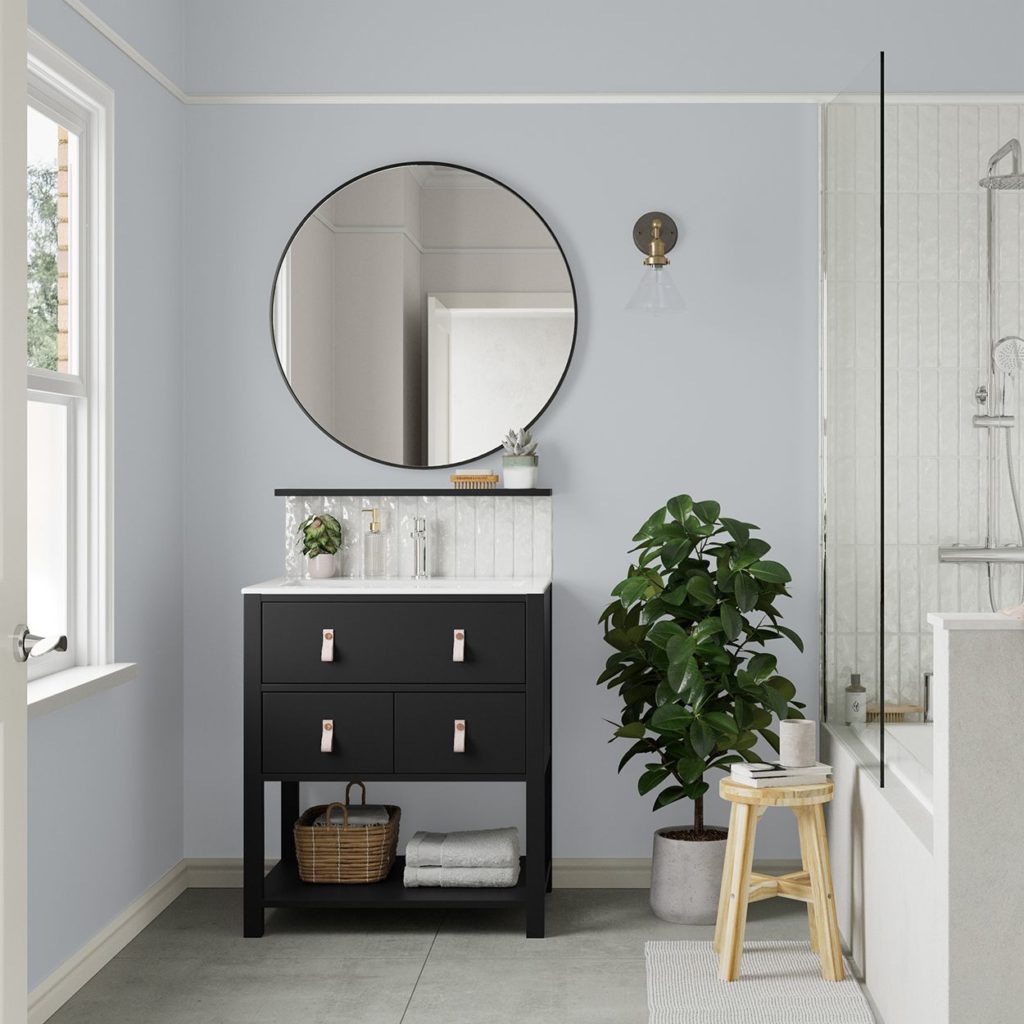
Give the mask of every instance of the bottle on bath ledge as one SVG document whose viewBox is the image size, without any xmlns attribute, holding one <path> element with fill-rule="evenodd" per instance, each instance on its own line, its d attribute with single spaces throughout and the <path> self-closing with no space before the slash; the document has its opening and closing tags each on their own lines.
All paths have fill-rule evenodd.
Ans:
<svg viewBox="0 0 1024 1024">
<path fill-rule="evenodd" d="M 847 725 L 862 725 L 866 723 L 867 705 L 867 690 L 862 686 L 860 674 L 854 672 L 850 678 L 850 682 L 845 692 L 845 721 Z"/>
<path fill-rule="evenodd" d="M 363 578 L 383 578 L 385 574 L 385 537 L 381 531 L 380 510 L 376 508 L 363 509 L 363 514 L 370 514 L 370 520 L 368 529 L 363 538 Z"/>
</svg>

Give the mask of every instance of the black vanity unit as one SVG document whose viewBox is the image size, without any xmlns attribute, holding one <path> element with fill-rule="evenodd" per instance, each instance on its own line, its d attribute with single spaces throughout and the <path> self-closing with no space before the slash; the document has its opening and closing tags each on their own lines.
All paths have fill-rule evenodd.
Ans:
<svg viewBox="0 0 1024 1024">
<path fill-rule="evenodd" d="M 385 592 L 363 592 L 358 580 L 308 581 L 312 586 L 282 580 L 246 589 L 244 598 L 244 935 L 262 936 L 265 907 L 444 908 L 525 906 L 527 936 L 544 935 L 544 901 L 551 884 L 551 592 L 549 582 L 499 581 L 484 594 L 479 579 L 463 593 L 456 579 L 417 589 L 413 581 L 392 580 Z M 299 781 L 331 780 L 342 784 L 350 780 L 500 780 L 525 782 L 527 817 L 526 851 L 517 887 L 502 889 L 403 888 L 403 857 L 383 882 L 366 885 L 309 884 L 298 878 L 291 828 L 300 812 Z M 281 783 L 281 860 L 264 878 L 264 787 L 267 782 Z M 320 752 L 323 720 L 334 720 L 334 739 L 330 753 Z M 465 721 L 465 752 L 454 752 L 453 732 L 457 721 Z M 454 661 L 453 634 L 463 632 L 464 660 Z M 485 819 L 480 828 L 507 824 Z"/>
</svg>

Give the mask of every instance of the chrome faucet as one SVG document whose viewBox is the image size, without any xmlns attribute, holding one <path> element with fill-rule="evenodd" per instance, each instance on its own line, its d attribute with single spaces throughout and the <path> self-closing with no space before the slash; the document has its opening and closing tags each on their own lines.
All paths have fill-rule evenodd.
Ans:
<svg viewBox="0 0 1024 1024">
<path fill-rule="evenodd" d="M 414 517 L 414 530 L 410 535 L 414 541 L 414 568 L 413 579 L 429 579 L 428 564 L 426 519 L 422 517 Z"/>
</svg>

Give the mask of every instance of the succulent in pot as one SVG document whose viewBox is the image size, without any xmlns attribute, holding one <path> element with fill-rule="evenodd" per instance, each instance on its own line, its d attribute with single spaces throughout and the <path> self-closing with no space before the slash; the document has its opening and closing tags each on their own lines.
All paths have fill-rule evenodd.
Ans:
<svg viewBox="0 0 1024 1024">
<path fill-rule="evenodd" d="M 301 523 L 298 529 L 298 533 L 303 552 L 307 557 L 310 576 L 317 578 L 327 578 L 335 575 L 336 563 L 335 557 L 341 545 L 342 537 L 342 526 L 335 517 L 327 513 L 318 513 L 310 516 Z"/>
<path fill-rule="evenodd" d="M 619 763 L 619 772 L 635 757 L 643 757 L 645 769 L 636 784 L 641 795 L 657 791 L 654 811 L 685 798 L 693 802 L 693 825 L 662 828 L 655 831 L 651 905 L 658 917 L 681 923 L 714 923 L 727 831 L 705 825 L 703 799 L 710 786 L 704 777 L 712 770 L 730 771 L 733 762 L 762 760 L 754 748 L 761 739 L 778 751 L 774 719 L 803 718 L 793 683 L 778 673 L 776 657 L 763 648 L 770 641 L 785 640 L 804 650 L 800 636 L 782 624 L 776 600 L 788 595 L 789 572 L 780 563 L 765 559 L 771 545 L 753 534 L 756 525 L 721 516 L 719 503 L 678 495 L 651 515 L 634 537 L 636 557 L 626 577 L 611 590 L 616 599 L 600 616 L 605 641 L 614 649 L 597 683 L 618 690 L 622 711 L 613 736 L 633 741 Z"/>
<path fill-rule="evenodd" d="M 538 459 L 537 450 L 537 442 L 533 440 L 528 428 L 511 429 L 502 441 L 504 451 L 503 460 L 503 487 L 511 489 L 530 489 L 536 487 Z"/>
</svg>

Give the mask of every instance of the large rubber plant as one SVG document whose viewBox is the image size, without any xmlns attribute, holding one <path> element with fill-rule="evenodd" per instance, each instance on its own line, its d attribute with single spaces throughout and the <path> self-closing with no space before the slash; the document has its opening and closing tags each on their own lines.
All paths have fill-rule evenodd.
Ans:
<svg viewBox="0 0 1024 1024">
<path fill-rule="evenodd" d="M 710 835 L 704 824 L 703 799 L 710 786 L 704 777 L 714 769 L 727 771 L 733 762 L 763 760 L 754 749 L 761 737 L 778 751 L 778 734 L 772 727 L 776 719 L 803 718 L 793 682 L 778 673 L 776 656 L 764 648 L 779 639 L 804 650 L 800 636 L 782 624 L 777 600 L 788 595 L 789 572 L 780 562 L 765 559 L 771 545 L 753 534 L 758 526 L 720 515 L 720 504 L 679 495 L 652 514 L 634 536 L 636 557 L 625 578 L 611 590 L 615 599 L 600 616 L 605 641 L 614 649 L 597 683 L 618 690 L 623 709 L 614 736 L 633 741 L 619 763 L 619 772 L 634 758 L 644 758 L 644 770 L 636 784 L 641 795 L 657 791 L 653 810 L 685 798 L 694 802 L 693 828 L 687 837 L 698 841 Z"/>
</svg>

